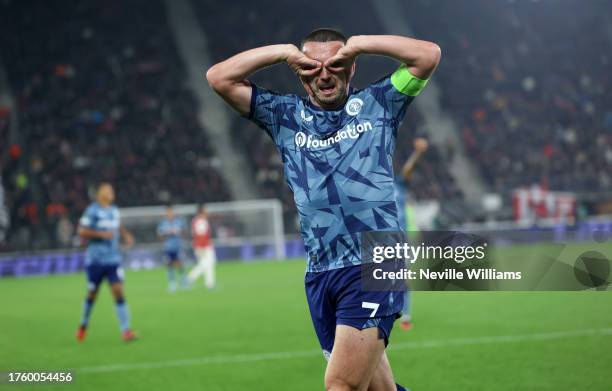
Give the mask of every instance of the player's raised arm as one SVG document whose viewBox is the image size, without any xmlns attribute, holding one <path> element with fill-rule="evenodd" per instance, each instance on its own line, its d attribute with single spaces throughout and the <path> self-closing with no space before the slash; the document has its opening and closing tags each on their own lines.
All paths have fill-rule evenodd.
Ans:
<svg viewBox="0 0 612 391">
<path fill-rule="evenodd" d="M 402 36 L 388 35 L 360 35 L 349 38 L 345 46 L 338 51 L 335 56 L 327 60 L 325 65 L 332 70 L 344 68 L 353 62 L 356 56 L 363 54 L 367 54 L 382 55 L 394 58 L 407 66 L 408 70 L 412 76 L 421 79 L 426 79 L 433 73 L 439 62 L 441 57 L 441 50 L 439 46 L 432 42 L 414 39 Z"/>
<path fill-rule="evenodd" d="M 405 163 L 402 168 L 401 174 L 405 181 L 408 182 L 410 181 L 412 174 L 417 164 L 420 160 L 428 148 L 428 143 L 426 139 L 422 138 L 416 138 L 414 142 L 414 151 Z"/>
<path fill-rule="evenodd" d="M 252 88 L 247 78 L 258 70 L 277 63 L 286 62 L 298 76 L 307 76 L 318 71 L 322 64 L 304 55 L 294 44 L 280 44 L 261 47 L 242 52 L 211 67 L 206 73 L 206 78 L 210 86 L 231 106 L 242 115 L 249 115 L 250 109 Z"/>
</svg>

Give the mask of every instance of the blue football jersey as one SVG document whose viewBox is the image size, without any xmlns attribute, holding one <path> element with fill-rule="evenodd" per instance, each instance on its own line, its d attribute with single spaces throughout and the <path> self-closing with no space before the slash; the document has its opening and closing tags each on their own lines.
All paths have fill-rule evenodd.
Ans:
<svg viewBox="0 0 612 391">
<path fill-rule="evenodd" d="M 362 90 L 351 90 L 343 108 L 333 111 L 323 110 L 313 105 L 308 98 L 295 95 L 282 95 L 253 85 L 249 118 L 268 133 L 282 156 L 286 181 L 293 193 L 300 219 L 301 232 L 308 258 L 307 272 L 323 271 L 361 264 L 360 245 L 361 231 L 400 231 L 400 226 L 395 195 L 392 159 L 397 133 L 407 107 L 426 82 L 415 78 L 403 67 Z M 415 89 L 411 80 L 415 81 L 420 87 Z"/>
<path fill-rule="evenodd" d="M 185 228 L 185 224 L 184 220 L 176 217 L 172 219 L 163 219 L 159 224 L 157 230 L 158 235 L 165 237 L 164 244 L 164 251 L 169 252 L 179 252 L 181 248 L 182 244 L 182 234 Z"/>
<path fill-rule="evenodd" d="M 120 236 L 119 232 L 120 224 L 120 216 L 119 209 L 114 205 L 104 207 L 95 202 L 88 206 L 79 221 L 79 225 L 97 231 L 113 231 L 113 238 L 109 240 L 101 239 L 89 239 L 86 250 L 86 265 L 97 264 L 107 265 L 118 264 L 121 262 L 121 256 L 119 244 Z"/>
</svg>

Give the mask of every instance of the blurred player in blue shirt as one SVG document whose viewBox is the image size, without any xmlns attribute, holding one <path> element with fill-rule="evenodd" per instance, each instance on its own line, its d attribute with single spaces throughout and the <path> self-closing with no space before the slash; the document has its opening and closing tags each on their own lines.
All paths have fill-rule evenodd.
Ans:
<svg viewBox="0 0 612 391">
<path fill-rule="evenodd" d="M 404 297 L 402 291 L 364 291 L 361 286 L 361 265 L 368 260 L 361 255 L 361 233 L 369 231 L 399 231 L 400 227 L 394 190 L 393 155 L 397 133 L 408 106 L 424 87 L 439 62 L 440 50 L 434 43 L 398 36 L 386 35 L 346 37 L 337 30 L 319 29 L 307 34 L 299 48 L 290 44 L 270 45 L 242 52 L 210 68 L 206 75 L 209 84 L 229 105 L 263 129 L 271 138 L 281 155 L 287 182 L 294 196 L 308 259 L 305 280 L 306 294 L 314 327 L 325 357 L 329 360 L 325 375 L 326 390 L 370 389 L 386 391 L 405 390 L 395 383 L 385 351 L 394 321 L 400 314 Z M 298 76 L 308 95 L 280 94 L 255 85 L 247 79 L 260 69 L 282 62 L 286 63 Z M 363 89 L 353 89 L 350 84 L 355 71 L 355 58 L 362 54 L 385 55 L 402 63 L 395 71 Z M 293 389 L 288 383 L 282 389 Z"/>
<path fill-rule="evenodd" d="M 83 307 L 82 319 L 76 336 L 78 341 L 83 341 L 85 338 L 91 312 L 101 283 L 106 279 L 110 285 L 115 302 L 116 311 L 124 341 L 130 341 L 136 338 L 130 327 L 129 313 L 123 291 L 123 271 L 121 267 L 120 235 L 129 248 L 133 245 L 133 235 L 121 226 L 119 209 L 113 204 L 115 196 L 113 186 L 109 183 L 103 182 L 98 187 L 95 202 L 88 206 L 79 222 L 78 233 L 86 245 L 86 255 L 85 262 L 88 285 L 88 292 Z"/>
<path fill-rule="evenodd" d="M 410 206 L 408 202 L 408 198 L 409 184 L 417 164 L 428 148 L 428 143 L 426 139 L 417 137 L 414 141 L 414 151 L 402 167 L 400 175 L 395 179 L 395 196 L 397 204 L 398 216 L 400 223 L 400 227 L 408 233 L 409 240 L 415 240 L 414 235 L 416 232 L 416 226 L 412 220 L 410 214 Z M 400 325 L 402 329 L 409 330 L 412 328 L 411 305 L 411 295 L 409 286 L 405 293 L 404 301 L 404 305 L 401 312 L 401 320 Z"/>
<path fill-rule="evenodd" d="M 163 241 L 163 250 L 167 265 L 169 285 L 169 292 L 176 292 L 176 273 L 178 271 L 181 287 L 187 287 L 187 281 L 184 267 L 180 258 L 181 254 L 183 236 L 186 226 L 184 220 L 175 216 L 173 208 L 169 205 L 166 209 L 166 216 L 159 224 L 157 228 L 157 234 Z"/>
</svg>

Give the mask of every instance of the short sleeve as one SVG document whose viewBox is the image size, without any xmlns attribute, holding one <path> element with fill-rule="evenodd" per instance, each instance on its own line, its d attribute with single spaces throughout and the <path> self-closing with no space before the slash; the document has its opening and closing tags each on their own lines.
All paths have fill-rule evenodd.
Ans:
<svg viewBox="0 0 612 391">
<path fill-rule="evenodd" d="M 280 120 L 283 113 L 287 112 L 287 105 L 290 99 L 290 95 L 283 95 L 257 86 L 252 83 L 252 93 L 249 113 L 248 118 L 267 132 L 275 143 L 276 143 L 280 125 Z"/>
<path fill-rule="evenodd" d="M 417 78 L 410 73 L 405 64 L 402 64 L 398 69 L 391 74 L 384 77 L 368 87 L 369 92 L 374 95 L 378 102 L 384 105 L 386 110 L 396 121 L 401 121 L 405 115 L 406 109 L 416 96 L 423 90 L 429 79 L 424 80 Z"/>
<path fill-rule="evenodd" d="M 84 212 L 79 221 L 79 225 L 85 228 L 93 229 L 95 227 L 97 218 L 92 207 L 90 205 Z"/>
<path fill-rule="evenodd" d="M 160 236 L 164 235 L 165 231 L 164 223 L 162 222 L 160 222 L 157 227 L 157 235 Z"/>
</svg>

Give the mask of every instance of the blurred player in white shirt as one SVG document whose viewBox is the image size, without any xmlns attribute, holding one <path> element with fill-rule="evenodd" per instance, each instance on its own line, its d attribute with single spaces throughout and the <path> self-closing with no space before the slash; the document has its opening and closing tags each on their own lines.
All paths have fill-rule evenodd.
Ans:
<svg viewBox="0 0 612 391">
<path fill-rule="evenodd" d="M 199 205 L 197 213 L 192 220 L 191 228 L 193 249 L 197 260 L 197 264 L 190 272 L 188 276 L 189 281 L 192 283 L 202 274 L 205 284 L 208 289 L 213 289 L 216 283 L 215 274 L 216 257 L 211 235 L 211 228 L 208 219 L 207 211 L 203 205 Z"/>
</svg>

